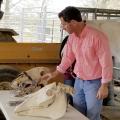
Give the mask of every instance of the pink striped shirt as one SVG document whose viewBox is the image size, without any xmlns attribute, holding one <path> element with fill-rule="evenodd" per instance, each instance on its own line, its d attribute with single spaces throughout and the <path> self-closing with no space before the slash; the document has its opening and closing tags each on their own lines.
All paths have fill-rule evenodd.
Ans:
<svg viewBox="0 0 120 120">
<path fill-rule="evenodd" d="M 57 66 L 57 70 L 62 73 L 66 73 L 65 72 L 67 69 L 73 62 L 76 58 L 76 63 L 74 68 L 74 72 L 77 76 L 78 77 L 84 80 L 89 80 L 96 79 L 101 77 L 102 79 L 102 83 L 107 83 L 112 80 L 112 58 L 109 46 L 108 39 L 104 34 L 96 29 L 86 25 L 79 37 L 75 36 L 75 34 L 73 33 L 69 35 L 69 38 L 66 45 L 66 49 L 65 53 L 62 58 L 62 60 L 59 66 Z"/>
</svg>

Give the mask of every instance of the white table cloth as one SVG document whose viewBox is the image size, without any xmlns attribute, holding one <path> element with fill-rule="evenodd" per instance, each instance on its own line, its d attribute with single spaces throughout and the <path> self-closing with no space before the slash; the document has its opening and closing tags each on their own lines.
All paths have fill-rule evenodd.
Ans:
<svg viewBox="0 0 120 120">
<path fill-rule="evenodd" d="M 38 117 L 24 116 L 19 116 L 14 113 L 15 106 L 11 106 L 9 105 L 9 101 L 16 101 L 20 99 L 16 97 L 15 98 L 11 91 L 0 91 L 0 108 L 2 111 L 7 120 L 50 120 L 47 118 Z M 72 107 L 70 106 L 68 106 L 67 111 L 64 117 L 58 120 L 88 120 L 88 118 L 87 118 L 82 114 Z"/>
</svg>

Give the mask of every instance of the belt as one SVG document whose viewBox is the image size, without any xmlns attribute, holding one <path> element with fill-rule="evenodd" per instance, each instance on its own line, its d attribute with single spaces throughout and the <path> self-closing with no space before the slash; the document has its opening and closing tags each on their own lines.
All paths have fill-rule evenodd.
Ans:
<svg viewBox="0 0 120 120">
<path fill-rule="evenodd" d="M 102 77 L 98 77 L 100 78 L 92 79 L 90 79 L 87 81 L 91 80 L 95 80 L 102 79 Z M 86 80 L 81 78 L 79 78 L 81 77 L 75 77 L 81 80 Z"/>
</svg>

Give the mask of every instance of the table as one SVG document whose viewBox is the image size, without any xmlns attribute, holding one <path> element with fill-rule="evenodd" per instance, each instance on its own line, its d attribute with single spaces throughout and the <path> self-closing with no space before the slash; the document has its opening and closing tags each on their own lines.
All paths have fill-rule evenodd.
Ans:
<svg viewBox="0 0 120 120">
<path fill-rule="evenodd" d="M 51 120 L 47 118 L 38 117 L 24 116 L 18 116 L 18 115 L 14 113 L 15 106 L 11 106 L 9 105 L 9 101 L 13 101 L 18 100 L 20 99 L 16 97 L 15 98 L 11 91 L 6 91 L 2 90 L 4 91 L 0 91 L 0 108 L 7 120 Z M 60 120 L 90 120 L 71 106 L 68 106 L 67 111 L 64 117 L 59 119 Z"/>
</svg>

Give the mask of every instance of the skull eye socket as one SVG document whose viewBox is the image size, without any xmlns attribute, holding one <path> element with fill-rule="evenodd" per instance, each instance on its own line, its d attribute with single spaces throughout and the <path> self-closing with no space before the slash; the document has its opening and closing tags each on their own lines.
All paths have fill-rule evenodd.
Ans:
<svg viewBox="0 0 120 120">
<path fill-rule="evenodd" d="M 19 84 L 19 87 L 24 88 L 26 88 L 32 85 L 30 83 L 26 83 L 22 82 L 24 83 Z"/>
</svg>

